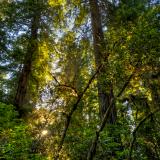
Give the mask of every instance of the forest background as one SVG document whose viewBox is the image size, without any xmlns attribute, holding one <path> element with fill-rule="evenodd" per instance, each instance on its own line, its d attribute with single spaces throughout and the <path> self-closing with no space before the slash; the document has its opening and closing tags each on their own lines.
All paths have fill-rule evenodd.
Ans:
<svg viewBox="0 0 160 160">
<path fill-rule="evenodd" d="M 132 160 L 160 160 L 160 154 L 160 42 L 160 4 L 159 0 L 0 0 L 0 111 L 0 159 L 9 160 L 48 160 L 52 159 L 57 160 Z"/>
</svg>

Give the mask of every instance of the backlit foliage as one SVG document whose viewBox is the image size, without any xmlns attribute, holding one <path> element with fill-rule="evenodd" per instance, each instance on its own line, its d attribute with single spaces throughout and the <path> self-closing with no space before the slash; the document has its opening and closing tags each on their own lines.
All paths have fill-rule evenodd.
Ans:
<svg viewBox="0 0 160 160">
<path fill-rule="evenodd" d="M 49 160 L 53 159 L 66 160 L 86 160 L 88 154 L 103 121 L 100 117 L 99 96 L 97 90 L 99 86 L 98 82 L 103 82 L 103 88 L 110 96 L 106 101 L 115 102 L 116 110 L 116 120 L 114 124 L 106 123 L 104 128 L 99 133 L 96 149 L 93 156 L 95 160 L 107 159 L 122 160 L 128 159 L 141 160 L 160 159 L 160 109 L 160 38 L 159 34 L 160 30 L 160 12 L 159 1 L 137 0 L 120 1 L 101 0 L 97 0 L 102 20 L 102 29 L 104 37 L 98 32 L 98 38 L 104 39 L 104 46 L 98 43 L 94 47 L 94 34 L 91 21 L 91 8 L 90 4 L 93 0 L 86 1 L 78 0 L 14 0 L 6 1 L 2 0 L 0 3 L 1 7 L 0 12 L 0 122 L 0 159 Z M 24 77 L 28 73 L 27 82 L 21 86 L 28 88 L 24 94 L 24 105 L 17 107 L 14 102 L 18 87 L 21 82 L 19 79 L 23 72 L 25 72 Z M 103 54 L 96 57 L 94 54 L 98 45 L 103 49 Z M 103 71 L 96 66 L 95 59 L 102 62 Z M 20 117 L 21 108 L 25 107 L 26 116 Z M 24 71 L 25 65 L 30 67 Z M 110 84 L 108 89 L 106 84 Z M 95 18 L 93 21 L 97 22 Z"/>
</svg>

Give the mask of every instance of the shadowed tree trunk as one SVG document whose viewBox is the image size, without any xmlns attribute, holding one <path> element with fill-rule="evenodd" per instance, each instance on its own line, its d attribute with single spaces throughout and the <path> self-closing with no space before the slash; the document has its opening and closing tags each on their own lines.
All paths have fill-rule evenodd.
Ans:
<svg viewBox="0 0 160 160">
<path fill-rule="evenodd" d="M 23 106 L 26 97 L 27 89 L 29 78 L 32 68 L 33 54 L 37 54 L 36 53 L 38 50 L 37 40 L 38 32 L 39 21 L 40 17 L 39 12 L 38 14 L 36 10 L 35 13 L 33 16 L 31 24 L 31 33 L 30 37 L 26 54 L 24 59 L 23 68 L 20 74 L 19 79 L 17 90 L 14 101 L 14 105 L 16 106 L 18 113 L 19 111 L 19 116 L 22 117 L 26 114 L 26 112 Z"/>
<path fill-rule="evenodd" d="M 99 106 L 99 111 L 101 120 L 102 120 L 104 115 L 114 96 L 113 93 L 113 89 L 111 81 L 107 78 L 109 78 L 109 76 L 108 59 L 109 53 L 107 53 L 106 45 L 107 45 L 104 40 L 104 38 L 101 21 L 101 16 L 100 11 L 98 5 L 98 1 L 96 0 L 89 0 L 90 5 L 91 19 L 92 29 L 93 39 L 93 43 L 95 59 L 96 68 L 102 64 L 103 66 L 100 71 L 100 72 L 97 77 L 98 96 Z M 110 113 L 110 117 L 108 121 L 108 123 L 109 123 L 113 124 L 116 120 L 116 112 L 115 105 L 113 105 L 113 106 Z"/>
<path fill-rule="evenodd" d="M 108 117 L 107 120 L 107 123 L 111 124 L 115 123 L 116 119 L 116 111 L 115 104 L 113 101 L 114 98 L 113 89 L 112 83 L 109 76 L 110 75 L 109 73 L 108 58 L 109 54 L 107 51 L 107 46 L 106 48 L 107 43 L 105 42 L 104 37 L 101 19 L 101 15 L 98 4 L 98 0 L 89 0 L 91 17 L 92 30 L 93 38 L 93 44 L 95 59 L 96 68 L 98 68 L 101 64 L 102 66 L 97 77 L 98 98 L 99 106 L 99 110 L 100 118 L 102 123 L 104 122 L 104 118 L 106 119 L 105 117 Z M 87 158 L 88 160 L 92 160 L 94 156 L 96 153 L 96 147 L 97 145 L 100 132 L 101 131 L 97 132 L 96 131 L 96 136 L 92 143 L 92 145 L 88 153 Z M 107 116 L 106 115 L 107 112 Z"/>
</svg>

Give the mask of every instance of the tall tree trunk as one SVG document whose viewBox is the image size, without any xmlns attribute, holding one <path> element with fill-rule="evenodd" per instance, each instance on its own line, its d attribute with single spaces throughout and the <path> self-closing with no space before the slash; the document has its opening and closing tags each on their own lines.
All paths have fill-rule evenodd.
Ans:
<svg viewBox="0 0 160 160">
<path fill-rule="evenodd" d="M 31 35 L 29 41 L 27 51 L 24 60 L 24 65 L 21 73 L 19 79 L 17 90 L 14 101 L 14 105 L 16 106 L 19 113 L 20 117 L 23 117 L 26 113 L 23 106 L 24 105 L 24 101 L 26 96 L 28 83 L 30 74 L 32 69 L 33 54 L 34 54 L 38 51 L 37 38 L 38 34 L 39 18 L 40 18 L 39 13 L 38 14 L 36 10 L 35 13 L 32 19 L 31 26 Z"/>
<path fill-rule="evenodd" d="M 113 102 L 114 97 L 113 92 L 113 87 L 111 81 L 110 79 L 109 81 L 109 72 L 108 59 L 109 53 L 107 53 L 106 45 L 107 45 L 104 40 L 104 38 L 101 20 L 101 15 L 98 4 L 98 0 L 89 0 L 91 16 L 92 31 L 93 37 L 93 43 L 95 59 L 96 68 L 97 68 L 102 65 L 101 69 L 97 77 L 98 96 L 99 106 L 99 111 L 102 124 L 106 118 L 107 117 L 107 122 L 111 124 L 113 124 L 116 120 L 116 110 L 115 105 Z M 92 160 L 96 152 L 96 147 L 97 145 L 100 132 L 100 129 L 97 133 L 96 131 L 96 136 L 92 143 L 92 144 L 88 153 L 87 158 L 88 160 Z M 106 114 L 109 115 L 109 116 L 106 116 Z M 110 106 L 112 106 L 111 108 L 110 110 Z"/>
<path fill-rule="evenodd" d="M 109 53 L 105 53 L 107 52 L 106 47 L 107 44 L 105 43 L 104 38 L 101 21 L 101 15 L 98 4 L 98 0 L 89 0 L 90 5 L 91 19 L 92 26 L 93 42 L 94 51 L 96 67 L 97 69 L 102 63 L 103 65 L 97 78 L 98 96 L 99 104 L 99 108 L 100 118 L 102 119 L 114 96 L 113 94 L 113 90 L 112 85 L 110 80 L 108 80 L 109 75 L 108 60 Z M 108 123 L 114 123 L 116 119 L 116 112 L 115 105 L 112 106 L 114 106 L 111 111 L 109 121 L 108 119 Z"/>
</svg>

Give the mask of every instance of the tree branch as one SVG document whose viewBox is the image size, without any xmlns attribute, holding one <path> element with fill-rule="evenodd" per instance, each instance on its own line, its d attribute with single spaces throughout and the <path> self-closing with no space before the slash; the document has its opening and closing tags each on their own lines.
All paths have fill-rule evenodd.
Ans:
<svg viewBox="0 0 160 160">
<path fill-rule="evenodd" d="M 107 121 L 110 115 L 110 111 L 115 102 L 118 97 L 120 97 L 129 84 L 132 78 L 136 72 L 136 68 L 134 71 L 130 76 L 120 91 L 117 95 L 117 96 L 113 98 L 106 112 L 105 113 L 105 114 L 102 120 L 99 128 L 96 132 L 96 135 L 93 141 L 87 156 L 87 160 L 92 160 L 96 152 L 96 149 L 100 133 L 104 128 Z"/>
<path fill-rule="evenodd" d="M 75 90 L 77 89 L 72 86 L 70 86 L 65 84 L 61 84 L 53 74 L 52 76 L 53 78 L 57 84 L 57 87 L 62 87 L 70 89 L 77 95 L 75 96 L 79 96 L 79 94 L 77 90 Z"/>
<path fill-rule="evenodd" d="M 54 159 L 57 160 L 58 160 L 59 156 L 59 152 L 60 153 L 63 146 L 64 141 L 69 127 L 71 119 L 73 114 L 76 110 L 78 106 L 78 105 L 83 97 L 87 90 L 88 89 L 95 78 L 96 76 L 99 72 L 103 65 L 100 65 L 97 69 L 95 73 L 93 75 L 89 80 L 86 86 L 83 91 L 78 97 L 77 101 L 76 102 L 73 106 L 73 107 L 70 112 L 67 116 L 67 117 L 64 129 L 62 135 L 62 137 L 59 144 L 58 148 L 57 153 Z"/>
</svg>

